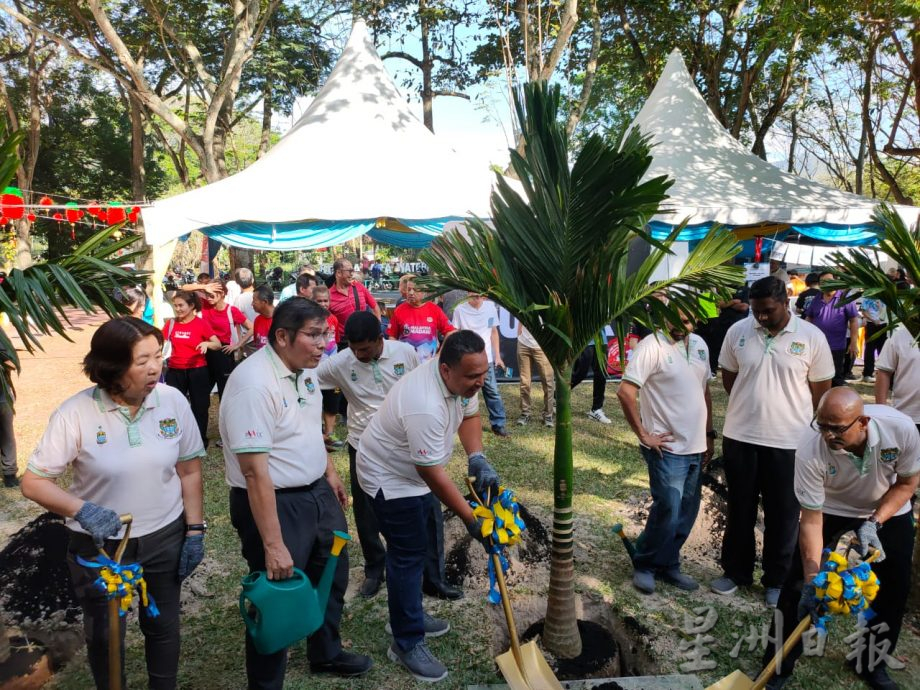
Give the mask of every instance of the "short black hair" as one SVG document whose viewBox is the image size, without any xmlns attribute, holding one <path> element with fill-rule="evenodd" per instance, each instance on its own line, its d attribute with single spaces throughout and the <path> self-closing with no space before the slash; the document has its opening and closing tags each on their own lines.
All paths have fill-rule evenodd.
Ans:
<svg viewBox="0 0 920 690">
<path fill-rule="evenodd" d="M 297 331 L 308 321 L 320 321 L 325 322 L 329 315 L 329 311 L 321 307 L 313 301 L 300 297 L 295 296 L 287 299 L 280 304 L 274 311 L 269 333 L 269 344 L 276 344 L 276 331 L 285 330 L 293 341 Z"/>
<path fill-rule="evenodd" d="M 147 299 L 147 295 L 141 288 L 134 286 L 121 289 L 119 296 L 121 303 L 128 307 L 133 308 L 139 304 L 145 304 Z"/>
<path fill-rule="evenodd" d="M 173 299 L 181 299 L 184 301 L 196 311 L 201 311 L 201 302 L 198 294 L 194 291 L 188 291 L 176 290 Z"/>
<path fill-rule="evenodd" d="M 806 275 L 805 280 L 806 286 L 816 285 L 820 282 L 820 278 L 818 273 L 814 272 L 811 272 Z"/>
<path fill-rule="evenodd" d="M 274 304 L 274 291 L 266 284 L 262 284 L 253 289 L 253 295 L 261 300 L 270 304 Z"/>
<path fill-rule="evenodd" d="M 351 264 L 353 268 L 352 262 L 345 258 L 339 258 L 334 262 L 333 267 L 333 272 L 337 272 L 339 270 L 343 268 L 346 263 Z"/>
<path fill-rule="evenodd" d="M 754 282 L 751 286 L 749 294 L 749 299 L 759 299 L 772 298 L 778 301 L 784 301 L 788 300 L 785 282 L 773 276 L 767 276 Z"/>
<path fill-rule="evenodd" d="M 477 354 L 485 351 L 485 342 L 478 334 L 470 330 L 459 330 L 450 334 L 444 340 L 439 357 L 439 364 L 445 364 L 452 367 L 461 361 L 462 357 L 468 354 Z"/>
<path fill-rule="evenodd" d="M 312 282 L 313 286 L 318 284 L 316 275 L 303 273 L 296 278 L 295 285 L 298 292 L 309 287 Z"/>
<path fill-rule="evenodd" d="M 133 359 L 133 348 L 137 342 L 151 335 L 155 337 L 161 347 L 163 343 L 163 336 L 161 330 L 137 317 L 128 316 L 109 320 L 96 331 L 91 340 L 90 350 L 83 360 L 83 371 L 90 380 L 110 395 L 123 393 L 123 388 L 119 382 L 131 366 Z"/>
<path fill-rule="evenodd" d="M 355 311 L 349 316 L 345 324 L 344 329 L 345 337 L 349 343 L 355 343 L 372 342 L 377 340 L 382 337 L 381 326 L 380 322 L 374 314 L 366 311 L 359 312 Z"/>
</svg>

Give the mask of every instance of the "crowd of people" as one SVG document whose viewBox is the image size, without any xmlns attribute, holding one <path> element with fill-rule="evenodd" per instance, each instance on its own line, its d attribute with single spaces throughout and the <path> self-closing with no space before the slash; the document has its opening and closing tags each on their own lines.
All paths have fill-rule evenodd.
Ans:
<svg viewBox="0 0 920 690">
<path fill-rule="evenodd" d="M 373 295 L 355 279 L 352 262 L 339 258 L 325 278 L 305 265 L 287 295 L 254 283 L 251 271 L 239 269 L 230 283 L 202 276 L 172 293 L 173 317 L 157 329 L 138 315 L 110 320 L 95 333 L 83 370 L 94 385 L 65 401 L 54 414 L 22 477 L 23 494 L 66 518 L 71 537 L 68 560 L 83 610 L 89 661 L 97 687 L 108 687 L 106 603 L 77 559 L 114 546 L 122 532 L 121 513 L 135 515 L 126 558 L 140 560 L 161 616 L 140 615 L 151 688 L 176 688 L 179 653 L 179 590 L 205 553 L 201 465 L 208 443 L 208 415 L 213 389 L 219 397 L 218 428 L 229 492 L 229 513 L 248 567 L 274 580 L 289 578 L 296 567 L 317 582 L 329 557 L 333 530 L 346 530 L 346 510 L 352 510 L 365 566 L 359 596 L 374 597 L 387 583 L 389 658 L 419 680 L 441 681 L 449 671 L 431 652 L 425 640 L 449 632 L 450 623 L 425 613 L 422 595 L 455 600 L 464 594 L 445 582 L 443 505 L 462 520 L 472 537 L 487 547 L 483 526 L 444 469 L 458 437 L 479 495 L 496 495 L 500 478 L 484 452 L 478 394 L 483 395 L 492 434 L 508 439 L 507 411 L 495 379 L 495 366 L 502 366 L 496 306 L 479 294 L 447 295 L 440 305 L 428 301 L 411 274 L 399 282 L 403 297 L 387 320 Z M 873 606 L 893 655 L 909 588 L 913 535 L 910 507 L 920 473 L 920 350 L 904 327 L 896 329 L 874 358 L 867 357 L 888 321 L 882 304 L 866 297 L 856 306 L 826 286 L 830 271 L 800 278 L 784 271 L 742 286 L 699 327 L 687 314 L 660 332 L 638 331 L 616 395 L 649 470 L 652 507 L 633 559 L 633 584 L 641 593 L 655 593 L 658 581 L 692 593 L 700 584 L 682 569 L 680 553 L 699 511 L 702 475 L 721 435 L 714 425 L 710 387 L 718 369 L 729 401 L 720 443 L 729 498 L 721 561 L 722 573 L 709 587 L 725 597 L 753 584 L 757 559 L 755 531 L 759 503 L 765 513 L 761 581 L 765 606 L 784 612 L 778 640 L 817 606 L 813 582 L 823 547 L 834 548 L 844 531 L 856 532 L 861 555 L 879 549 L 876 571 L 885 584 Z M 349 568 L 347 552 L 337 563 L 323 625 L 307 639 L 310 671 L 354 678 L 374 666 L 370 656 L 343 647 L 339 631 Z M 533 335 L 519 328 L 520 427 L 530 424 L 532 371 L 542 380 L 544 425 L 555 424 L 554 373 Z M 247 631 L 245 653 L 249 688 L 282 688 L 288 653 L 261 654 Z M 605 414 L 606 356 L 591 345 L 581 354 L 571 382 L 574 387 L 593 370 L 594 389 L 588 418 L 609 425 Z M 875 404 L 868 405 L 846 384 L 848 359 L 855 360 L 861 318 L 867 334 L 863 381 L 875 384 Z M 871 687 L 894 688 L 885 664 L 860 656 L 853 662 Z M 350 492 L 335 468 L 332 452 L 348 449 Z M 793 671 L 794 653 L 767 687 L 780 688 Z M 338 414 L 345 415 L 347 436 L 342 442 L 333 433 Z M 70 467 L 74 479 L 66 491 L 55 483 Z"/>
</svg>

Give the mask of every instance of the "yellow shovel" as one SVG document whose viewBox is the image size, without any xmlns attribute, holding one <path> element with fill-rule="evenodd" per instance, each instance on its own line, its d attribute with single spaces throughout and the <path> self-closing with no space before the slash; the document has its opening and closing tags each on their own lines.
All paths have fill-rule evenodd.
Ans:
<svg viewBox="0 0 920 690">
<path fill-rule="evenodd" d="M 563 690 L 562 686 L 554 674 L 534 641 L 520 645 L 500 560 L 498 553 L 490 552 L 502 601 L 502 605 L 511 641 L 511 650 L 497 656 L 495 660 L 510 690 Z M 467 483 L 472 496 L 482 505 L 488 506 L 476 494 L 472 480 L 468 476 Z"/>
<path fill-rule="evenodd" d="M 109 651 L 108 649 L 109 682 L 110 690 L 121 690 L 122 686 L 121 661 L 121 637 L 119 608 L 120 604 L 118 598 L 113 597 L 108 602 Z M 133 518 L 132 514 L 122 514 L 119 519 L 127 527 L 112 559 L 117 563 L 121 561 L 129 539 Z M 103 548 L 99 548 L 99 553 L 104 557 L 109 557 Z"/>
<path fill-rule="evenodd" d="M 740 670 L 736 670 L 707 688 L 706 690 L 763 690 L 776 671 L 777 661 L 777 654 L 769 662 L 754 682 Z M 797 644 L 804 633 L 811 625 L 811 616 L 805 616 L 783 644 L 782 653 L 782 658 L 786 658 L 793 648 Z M 864 561 L 870 563 L 878 557 L 879 552 L 875 551 Z"/>
</svg>

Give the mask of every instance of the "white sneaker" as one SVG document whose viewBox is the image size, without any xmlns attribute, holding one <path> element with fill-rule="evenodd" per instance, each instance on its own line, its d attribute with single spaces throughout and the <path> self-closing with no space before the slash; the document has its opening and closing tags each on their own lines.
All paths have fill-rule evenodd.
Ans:
<svg viewBox="0 0 920 690">
<path fill-rule="evenodd" d="M 602 409 L 598 409 L 590 411 L 587 415 L 592 420 L 599 422 L 603 424 L 611 424 L 612 422 L 604 413 Z"/>
<path fill-rule="evenodd" d="M 874 383 L 876 380 L 874 376 L 863 376 L 862 378 L 862 382 L 865 383 Z"/>
</svg>

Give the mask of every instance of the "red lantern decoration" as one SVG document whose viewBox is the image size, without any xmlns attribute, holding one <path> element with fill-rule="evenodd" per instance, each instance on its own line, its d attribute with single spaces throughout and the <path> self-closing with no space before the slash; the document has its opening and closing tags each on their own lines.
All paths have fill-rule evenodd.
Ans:
<svg viewBox="0 0 920 690">
<path fill-rule="evenodd" d="M 52 218 L 57 221 L 59 222 L 63 220 L 63 215 L 59 212 L 57 212 L 53 214 Z"/>
<path fill-rule="evenodd" d="M 106 215 L 108 225 L 114 225 L 126 221 L 127 215 L 123 206 L 113 205 L 108 207 Z"/>
<path fill-rule="evenodd" d="M 95 202 L 91 202 L 88 206 L 87 211 L 89 215 L 97 218 L 102 210 L 100 206 Z"/>
<path fill-rule="evenodd" d="M 138 216 L 137 212 L 136 212 L 132 210 L 132 211 L 127 214 L 128 215 L 128 219 L 132 224 L 136 224 L 137 222 Z"/>
<path fill-rule="evenodd" d="M 104 224 L 107 223 L 107 214 L 105 209 L 100 208 L 97 213 L 96 216 L 97 219 Z"/>
<path fill-rule="evenodd" d="M 22 218 L 25 212 L 23 196 L 20 190 L 15 187 L 6 187 L 3 191 L 0 200 L 0 207 L 2 207 L 2 214 L 9 220 L 17 220 Z"/>
<path fill-rule="evenodd" d="M 10 221 L 6 217 L 2 216 L 0 216 L 0 227 L 7 225 Z"/>
<path fill-rule="evenodd" d="M 33 213 L 28 213 L 26 217 L 28 221 L 28 222 L 33 223 L 36 221 L 36 215 Z"/>
<path fill-rule="evenodd" d="M 68 222 L 72 225 L 80 220 L 83 215 L 83 211 L 79 208 L 75 202 L 67 202 L 65 210 L 65 215 Z"/>
<path fill-rule="evenodd" d="M 141 209 L 140 207 L 135 205 L 131 207 L 131 213 L 132 213 L 136 216 L 140 213 Z"/>
<path fill-rule="evenodd" d="M 46 196 L 43 196 L 39 201 L 39 205 L 42 206 L 49 206 L 53 205 L 53 201 L 50 197 Z"/>
</svg>

